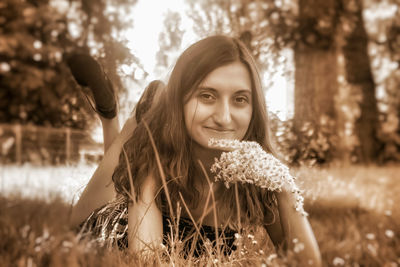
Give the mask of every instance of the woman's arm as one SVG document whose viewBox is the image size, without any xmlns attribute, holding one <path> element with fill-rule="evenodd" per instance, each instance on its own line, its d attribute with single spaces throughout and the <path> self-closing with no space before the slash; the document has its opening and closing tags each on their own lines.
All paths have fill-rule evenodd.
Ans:
<svg viewBox="0 0 400 267">
<path fill-rule="evenodd" d="M 318 245 L 308 220 L 306 216 L 295 210 L 295 196 L 291 191 L 283 189 L 282 191 L 276 194 L 278 205 L 280 221 L 287 249 L 292 250 L 304 266 L 321 266 L 321 257 Z"/>
<path fill-rule="evenodd" d="M 133 201 L 133 204 L 129 204 L 128 215 L 128 239 L 130 251 L 137 252 L 151 252 L 151 249 L 157 247 L 162 243 L 163 233 L 162 216 L 161 212 L 157 206 L 155 200 L 155 195 L 156 197 L 158 187 L 153 175 L 149 175 L 142 185 L 141 195 L 139 197 L 137 202 Z"/>
<path fill-rule="evenodd" d="M 115 192 L 114 185 L 112 181 L 112 174 L 119 161 L 119 156 L 123 145 L 132 133 L 136 126 L 136 122 L 134 118 L 128 119 L 121 132 L 115 139 L 108 149 L 98 167 L 85 188 L 77 203 L 72 208 L 70 220 L 70 224 L 73 228 L 76 226 L 89 216 L 91 212 L 105 204 L 115 197 Z"/>
</svg>

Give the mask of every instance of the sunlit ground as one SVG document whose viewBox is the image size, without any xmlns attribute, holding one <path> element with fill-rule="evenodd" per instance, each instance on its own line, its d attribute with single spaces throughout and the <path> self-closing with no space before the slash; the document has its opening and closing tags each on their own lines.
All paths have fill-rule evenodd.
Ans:
<svg viewBox="0 0 400 267">
<path fill-rule="evenodd" d="M 400 166 L 382 167 L 371 166 L 371 167 L 349 166 L 347 167 L 323 169 L 313 168 L 303 168 L 292 172 L 299 177 L 299 184 L 304 190 L 304 197 L 313 205 L 344 207 L 359 207 L 363 209 L 370 210 L 383 214 L 390 214 L 394 208 L 400 208 L 396 206 L 400 197 L 399 175 L 400 171 Z"/>
<path fill-rule="evenodd" d="M 44 199 L 44 200 L 48 201 L 52 200 L 55 196 L 59 196 L 68 203 L 72 203 L 76 200 L 93 173 L 97 165 L 82 164 L 71 166 L 47 167 L 33 166 L 28 164 L 23 166 L 17 166 L 13 165 L 7 166 L 2 166 L 0 169 L 0 194 L 5 196 L 14 195 L 19 195 L 23 197 Z"/>
<path fill-rule="evenodd" d="M 314 205 L 324 205 L 328 204 L 340 207 L 358 206 L 365 209 L 377 211 L 384 214 L 391 211 L 394 207 L 395 203 L 394 198 L 400 195 L 400 191 L 396 188 L 398 180 L 397 176 L 400 171 L 400 166 L 386 167 L 354 167 L 324 169 L 312 168 L 302 168 L 291 172 L 298 177 L 298 184 L 304 191 L 304 196 L 308 201 Z M 23 166 L 3 166 L 0 170 L 0 194 L 6 196 L 12 194 L 17 194 L 23 197 L 51 200 L 56 194 L 68 203 L 74 203 L 95 170 L 96 165 L 81 164 L 72 166 L 46 167 L 34 166 L 28 164 Z"/>
</svg>

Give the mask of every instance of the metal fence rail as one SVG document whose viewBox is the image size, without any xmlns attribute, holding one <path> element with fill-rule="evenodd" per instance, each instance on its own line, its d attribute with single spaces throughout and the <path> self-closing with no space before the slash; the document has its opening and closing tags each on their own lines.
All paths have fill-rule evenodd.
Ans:
<svg viewBox="0 0 400 267">
<path fill-rule="evenodd" d="M 54 165 L 74 163 L 85 161 L 97 161 L 101 160 L 103 153 L 103 145 L 95 142 L 91 137 L 88 132 L 84 131 L 67 128 L 54 128 L 30 125 L 10 124 L 0 124 L 0 164 L 20 164 L 27 163 L 43 165 Z"/>
</svg>

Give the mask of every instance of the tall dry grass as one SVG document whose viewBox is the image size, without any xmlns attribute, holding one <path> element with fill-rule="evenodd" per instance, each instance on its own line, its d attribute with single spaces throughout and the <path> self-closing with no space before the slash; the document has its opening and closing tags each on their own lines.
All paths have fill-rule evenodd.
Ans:
<svg viewBox="0 0 400 267">
<path fill-rule="evenodd" d="M 400 208 L 397 204 L 400 200 L 399 167 L 358 167 L 350 166 L 346 168 L 316 169 L 295 169 L 301 187 L 305 190 L 305 207 L 309 214 L 309 219 L 320 247 L 325 266 L 400 266 Z M 294 260 L 295 252 L 289 252 L 286 257 L 269 252 L 262 238 L 263 233 L 247 234 L 242 235 L 242 249 L 236 251 L 229 256 L 221 256 L 211 253 L 207 253 L 199 258 L 186 259 L 180 254 L 182 245 L 179 241 L 175 241 L 173 250 L 159 249 L 155 255 L 147 258 L 116 249 L 108 249 L 87 241 L 77 241 L 76 232 L 69 228 L 67 224 L 70 208 L 61 197 L 54 196 L 51 201 L 28 198 L 9 194 L 5 196 L 0 196 L 0 266 L 151 266 L 156 265 L 173 266 L 208 266 L 219 265 L 226 266 L 298 266 Z"/>
</svg>

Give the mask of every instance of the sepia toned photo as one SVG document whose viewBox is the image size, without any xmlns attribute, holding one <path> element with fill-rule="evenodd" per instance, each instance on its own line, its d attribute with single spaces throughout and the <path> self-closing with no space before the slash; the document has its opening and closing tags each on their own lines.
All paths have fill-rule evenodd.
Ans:
<svg viewBox="0 0 400 267">
<path fill-rule="evenodd" d="M 117 267 L 130 266 L 307 266 L 400 267 L 400 55 L 400 2 L 396 0 L 24 0 L 1 0 L 0 5 L 0 266 L 14 267 L 69 266 Z"/>
</svg>

